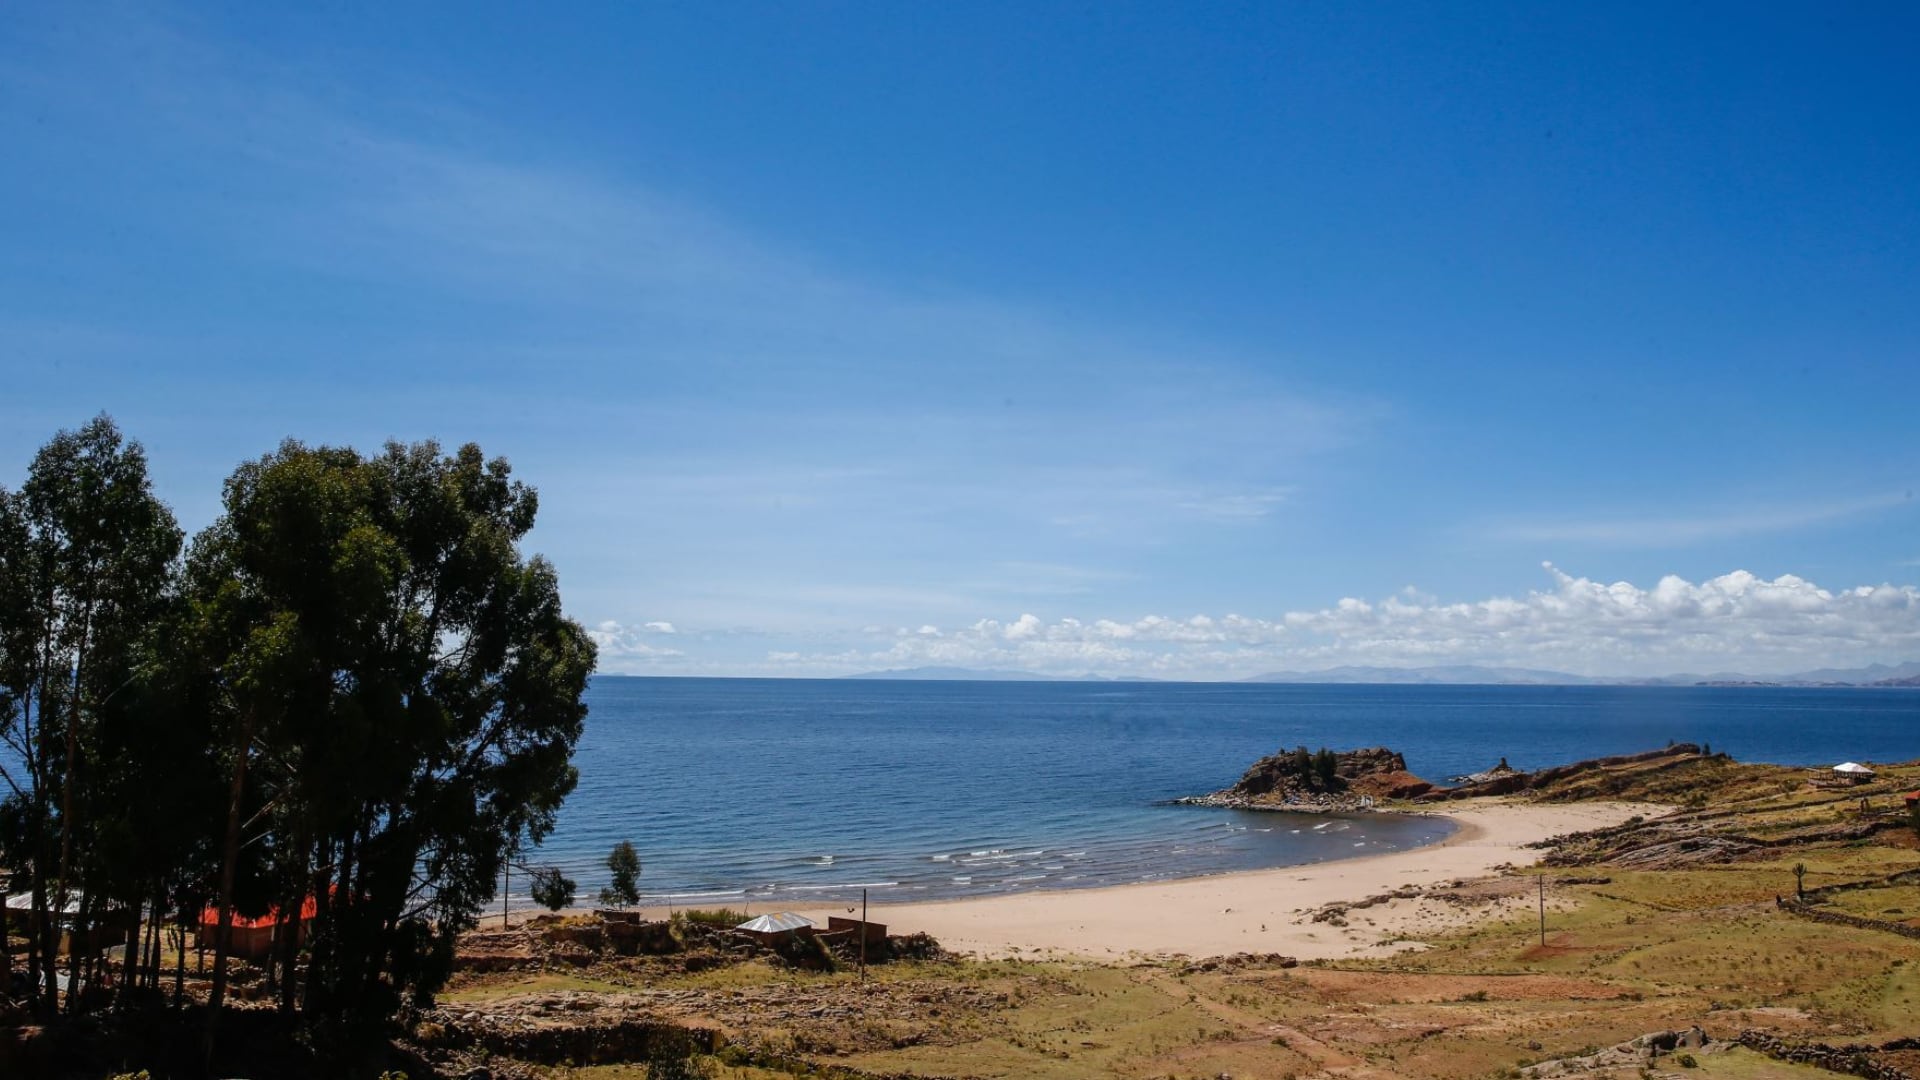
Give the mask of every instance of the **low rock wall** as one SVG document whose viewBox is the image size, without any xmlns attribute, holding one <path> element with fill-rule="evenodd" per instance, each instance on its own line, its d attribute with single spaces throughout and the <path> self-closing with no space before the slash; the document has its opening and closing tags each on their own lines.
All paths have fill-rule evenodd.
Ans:
<svg viewBox="0 0 1920 1080">
<path fill-rule="evenodd" d="M 1741 1045 L 1780 1061 L 1808 1065 L 1834 1072 L 1857 1076 L 1870 1080 L 1914 1080 L 1910 1073 L 1872 1059 L 1872 1053 L 1884 1049 L 1903 1049 L 1907 1047 L 1890 1044 L 1884 1047 L 1861 1044 L 1834 1045 L 1816 1042 L 1804 1043 L 1791 1043 L 1765 1032 L 1744 1029 L 1735 1040 Z M 1903 1044 L 1914 1040 L 1898 1040 Z"/>
<path fill-rule="evenodd" d="M 1920 927 L 1895 922 L 1822 909 L 1797 900 L 1780 900 L 1779 905 L 1782 909 L 1801 917 L 1820 922 L 1888 932 L 1920 940 Z"/>
<path fill-rule="evenodd" d="M 1804 895 L 1809 898 L 1817 898 L 1850 891 L 1920 883 L 1920 869 L 1916 869 L 1894 873 L 1883 878 L 1833 884 L 1806 890 Z"/>
</svg>

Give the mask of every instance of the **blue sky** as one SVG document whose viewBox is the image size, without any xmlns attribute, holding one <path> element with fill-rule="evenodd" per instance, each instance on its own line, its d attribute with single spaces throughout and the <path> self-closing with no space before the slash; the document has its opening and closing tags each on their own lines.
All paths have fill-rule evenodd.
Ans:
<svg viewBox="0 0 1920 1080">
<path fill-rule="evenodd" d="M 600 634 L 606 671 L 816 675 L 931 663 L 1215 678 L 1346 663 L 1505 663 L 1607 674 L 1799 668 L 1920 658 L 1920 424 L 1920 73 L 1906 52 L 1920 21 L 1909 5 L 1245 5 L 821 4 L 582 5 L 545 18 L 522 5 L 9 5 L 0 23 L 0 483 L 14 484 L 45 437 L 105 409 L 149 447 L 159 489 L 190 529 L 212 520 L 222 478 L 285 437 L 372 447 L 386 438 L 479 441 L 543 493 L 536 548 L 556 560 L 571 611 Z"/>
</svg>

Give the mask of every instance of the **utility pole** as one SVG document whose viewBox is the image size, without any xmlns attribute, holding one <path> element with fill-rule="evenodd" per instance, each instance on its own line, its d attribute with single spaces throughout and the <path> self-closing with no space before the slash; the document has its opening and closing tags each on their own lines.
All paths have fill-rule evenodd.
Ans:
<svg viewBox="0 0 1920 1080">
<path fill-rule="evenodd" d="M 868 889 L 862 888 L 862 898 L 859 949 L 859 978 L 863 983 L 865 978 L 868 904 Z"/>
<path fill-rule="evenodd" d="M 1539 895 L 1539 912 L 1540 944 L 1543 949 L 1546 945 L 1546 926 L 1544 904 L 1544 873 L 1537 876 Z"/>
</svg>

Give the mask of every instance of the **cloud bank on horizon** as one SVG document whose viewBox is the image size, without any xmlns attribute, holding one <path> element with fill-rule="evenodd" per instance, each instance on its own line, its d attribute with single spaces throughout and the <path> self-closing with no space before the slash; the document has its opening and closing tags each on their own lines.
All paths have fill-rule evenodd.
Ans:
<svg viewBox="0 0 1920 1080">
<path fill-rule="evenodd" d="M 759 674 L 836 675 L 927 666 L 1013 670 L 1067 676 L 1089 673 L 1203 680 L 1244 678 L 1282 669 L 1313 671 L 1343 665 L 1402 667 L 1466 664 L 1542 668 L 1594 676 L 1659 676 L 1685 672 L 1786 673 L 1825 666 L 1847 667 L 1920 656 L 1920 587 L 1886 584 L 1831 590 L 1791 574 L 1768 580 L 1740 570 L 1696 583 L 1669 574 L 1648 589 L 1628 582 L 1602 583 L 1547 565 L 1553 588 L 1471 602 L 1443 602 L 1410 588 L 1376 602 L 1346 597 L 1331 606 L 1263 618 L 1232 613 L 1171 618 L 1152 614 L 1130 621 L 1022 614 L 1007 621 L 984 617 L 955 627 L 864 627 L 865 641 L 824 653 L 775 648 L 750 669 Z M 661 643 L 682 635 L 658 622 L 630 628 L 610 620 L 591 631 L 602 650 L 602 671 L 631 674 L 700 673 L 718 657 Z"/>
</svg>

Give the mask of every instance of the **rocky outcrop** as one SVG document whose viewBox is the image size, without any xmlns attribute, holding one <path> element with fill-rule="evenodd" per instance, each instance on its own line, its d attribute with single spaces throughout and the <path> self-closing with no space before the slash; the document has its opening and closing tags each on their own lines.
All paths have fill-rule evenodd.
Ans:
<svg viewBox="0 0 1920 1080">
<path fill-rule="evenodd" d="M 1436 790 L 1423 796 L 1423 800 L 1445 800 L 1514 794 L 1527 791 L 1538 791 L 1589 772 L 1668 759 L 1678 762 L 1700 757 L 1701 747 L 1690 743 L 1678 743 L 1661 749 L 1635 754 L 1598 758 L 1529 772 L 1510 770 L 1505 773 L 1490 772 L 1484 781 L 1465 783 L 1453 788 Z"/>
<path fill-rule="evenodd" d="M 1415 797 L 1433 789 L 1432 785 L 1407 771 L 1405 757 L 1384 747 L 1335 752 L 1323 749 L 1313 754 L 1303 747 L 1282 751 L 1255 762 L 1232 787 L 1207 795 L 1178 800 L 1187 804 L 1256 809 L 1356 809 L 1370 799 Z"/>
<path fill-rule="evenodd" d="M 1450 782 L 1456 785 L 1471 785 L 1488 783 L 1506 777 L 1518 774 L 1519 770 L 1512 768 L 1504 756 L 1493 768 L 1463 776 L 1453 777 Z"/>
<path fill-rule="evenodd" d="M 1694 1026 L 1686 1029 L 1653 1032 L 1585 1056 L 1546 1061 L 1521 1069 L 1519 1074 L 1532 1080 L 1543 1078 L 1576 1076 L 1625 1069 L 1650 1067 L 1660 1056 L 1695 1050 L 1706 1050 L 1714 1043 L 1700 1027 Z"/>
<path fill-rule="evenodd" d="M 1336 775 L 1349 781 L 1379 773 L 1406 772 L 1407 766 L 1403 755 L 1383 747 L 1373 747 L 1335 753 Z"/>
</svg>

